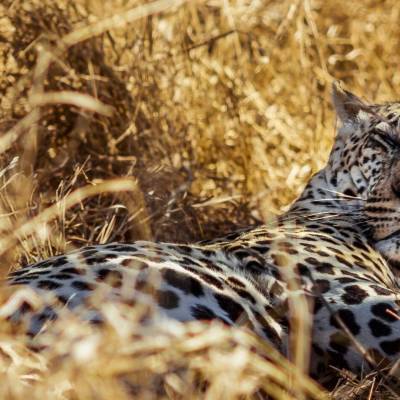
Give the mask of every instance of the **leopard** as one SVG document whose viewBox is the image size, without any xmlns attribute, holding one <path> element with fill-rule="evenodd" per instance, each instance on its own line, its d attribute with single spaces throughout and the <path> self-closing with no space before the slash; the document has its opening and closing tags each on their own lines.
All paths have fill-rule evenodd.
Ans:
<svg viewBox="0 0 400 400">
<path fill-rule="evenodd" d="M 78 313 L 89 322 L 101 322 L 101 314 L 90 309 L 89 300 L 97 290 L 104 289 L 112 299 L 127 298 L 134 304 L 151 300 L 162 318 L 185 322 L 194 321 L 220 323 L 234 328 L 244 326 L 288 358 L 293 351 L 292 338 L 296 324 L 296 304 L 304 300 L 310 331 L 310 369 L 312 374 L 321 374 L 328 366 L 360 373 L 382 365 L 389 365 L 399 360 L 400 348 L 400 102 L 371 104 L 345 89 L 340 81 L 332 84 L 332 96 L 337 122 L 336 136 L 326 166 L 312 176 L 301 194 L 284 213 L 263 224 L 235 231 L 220 238 L 187 244 L 141 241 L 130 243 L 110 243 L 88 246 L 16 269 L 7 278 L 8 285 L 28 287 L 43 298 L 50 294 L 55 297 L 61 306 Z M 16 320 L 23 318 L 29 320 L 27 332 L 34 336 L 51 327 L 51 321 L 57 318 L 60 309 L 53 305 L 47 305 L 39 310 L 23 307 L 9 318 Z"/>
</svg>

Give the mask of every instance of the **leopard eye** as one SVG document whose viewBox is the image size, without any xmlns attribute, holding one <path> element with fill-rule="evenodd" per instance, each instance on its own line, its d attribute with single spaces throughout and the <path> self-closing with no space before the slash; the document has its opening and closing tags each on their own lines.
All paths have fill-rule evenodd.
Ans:
<svg viewBox="0 0 400 400">
<path fill-rule="evenodd" d="M 400 148 L 400 140 L 399 138 L 394 136 L 393 132 L 384 131 L 377 129 L 375 129 L 372 133 L 372 139 L 382 145 L 381 141 L 382 141 L 387 145 L 394 148 Z"/>
</svg>

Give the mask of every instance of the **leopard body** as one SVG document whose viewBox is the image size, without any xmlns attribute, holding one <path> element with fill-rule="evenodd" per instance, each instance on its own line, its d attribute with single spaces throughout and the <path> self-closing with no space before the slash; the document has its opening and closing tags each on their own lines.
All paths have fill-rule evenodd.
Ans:
<svg viewBox="0 0 400 400">
<path fill-rule="evenodd" d="M 336 84 L 333 90 L 334 103 L 340 123 L 335 143 L 326 167 L 312 177 L 302 194 L 285 214 L 262 226 L 249 228 L 214 240 L 191 244 L 154 243 L 141 241 L 130 244 L 114 243 L 86 247 L 21 268 L 9 275 L 10 284 L 28 285 L 40 294 L 52 293 L 61 304 L 87 313 L 87 319 L 94 321 L 102 317 L 91 312 L 88 301 L 95 290 L 107 290 L 110 297 L 142 301 L 146 298 L 155 301 L 160 315 L 181 321 L 200 320 L 218 320 L 227 325 L 246 325 L 281 352 L 289 357 L 297 303 L 303 298 L 307 307 L 311 332 L 311 370 L 318 375 L 329 365 L 358 372 L 383 363 L 398 361 L 400 353 L 399 280 L 400 252 L 400 104 L 395 102 L 381 105 L 368 105 Z M 29 333 L 38 334 L 46 321 L 57 317 L 57 307 L 48 306 L 39 312 L 19 312 L 30 318 Z"/>
</svg>

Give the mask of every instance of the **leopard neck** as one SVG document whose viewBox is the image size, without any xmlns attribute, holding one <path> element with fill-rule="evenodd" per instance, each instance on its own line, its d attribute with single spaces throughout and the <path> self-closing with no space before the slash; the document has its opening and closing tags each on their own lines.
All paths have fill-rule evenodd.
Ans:
<svg viewBox="0 0 400 400">
<path fill-rule="evenodd" d="M 289 211 L 290 214 L 298 214 L 302 216 L 312 215 L 335 214 L 339 216 L 344 216 L 347 220 L 351 221 L 352 217 L 357 218 L 362 205 L 362 200 L 354 196 L 354 190 L 353 192 L 354 185 L 348 176 L 346 185 L 339 185 L 341 179 L 337 175 L 333 176 L 331 170 L 328 166 L 313 176 L 298 199 L 293 203 Z M 345 187 L 346 193 L 342 188 Z"/>
</svg>

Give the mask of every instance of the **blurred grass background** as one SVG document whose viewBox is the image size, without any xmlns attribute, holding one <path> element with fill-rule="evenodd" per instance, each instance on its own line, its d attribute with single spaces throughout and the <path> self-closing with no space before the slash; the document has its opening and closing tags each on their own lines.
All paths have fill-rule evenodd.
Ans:
<svg viewBox="0 0 400 400">
<path fill-rule="evenodd" d="M 0 194 L 0 234 L 2 273 L 3 277 L 10 268 L 89 243 L 145 239 L 187 242 L 223 235 L 233 229 L 260 223 L 285 210 L 312 174 L 324 165 L 333 139 L 335 120 L 330 103 L 331 80 L 340 78 L 352 90 L 368 100 L 380 101 L 398 98 L 400 47 L 400 2 L 393 0 L 349 2 L 345 0 L 187 1 L 159 1 L 154 3 L 131 0 L 28 0 L 3 0 L 0 6 L 0 160 L 2 168 Z M 317 389 L 303 389 L 290 367 L 274 367 L 252 351 L 254 339 L 219 326 L 187 328 L 180 326 L 169 336 L 157 331 L 161 339 L 152 351 L 160 358 L 139 356 L 132 347 L 132 335 L 122 336 L 111 320 L 109 330 L 101 334 L 69 318 L 43 340 L 52 349 L 39 355 L 29 352 L 24 335 L 4 322 L 0 341 L 2 381 L 1 398 L 70 398 L 179 397 L 243 398 L 272 395 L 276 398 L 300 398 L 303 392 L 322 399 Z M 356 398 L 390 398 L 391 394 L 381 389 L 373 375 L 362 380 L 343 378 L 335 398 L 352 395 Z M 133 180 L 132 189 L 123 190 L 98 183 L 123 177 Z M 225 355 L 237 353 L 236 377 L 227 376 Z M 135 332 L 135 346 L 147 348 L 134 319 L 125 326 Z M 86 187 L 92 196 L 77 196 L 68 209 L 61 200 Z M 185 348 L 193 335 L 193 328 L 202 340 L 194 355 Z M 83 361 L 68 346 L 79 344 L 85 349 L 91 362 Z M 92 364 L 95 349 L 111 346 Z M 232 380 L 244 382 L 223 395 Z M 39 218 L 52 205 L 55 213 Z M 208 382 L 199 393 L 197 380 Z M 284 377 L 277 384 L 277 368 Z M 212 362 L 213 374 L 204 373 Z M 10 293 L 4 288 L 2 298 L 7 299 Z"/>
</svg>

